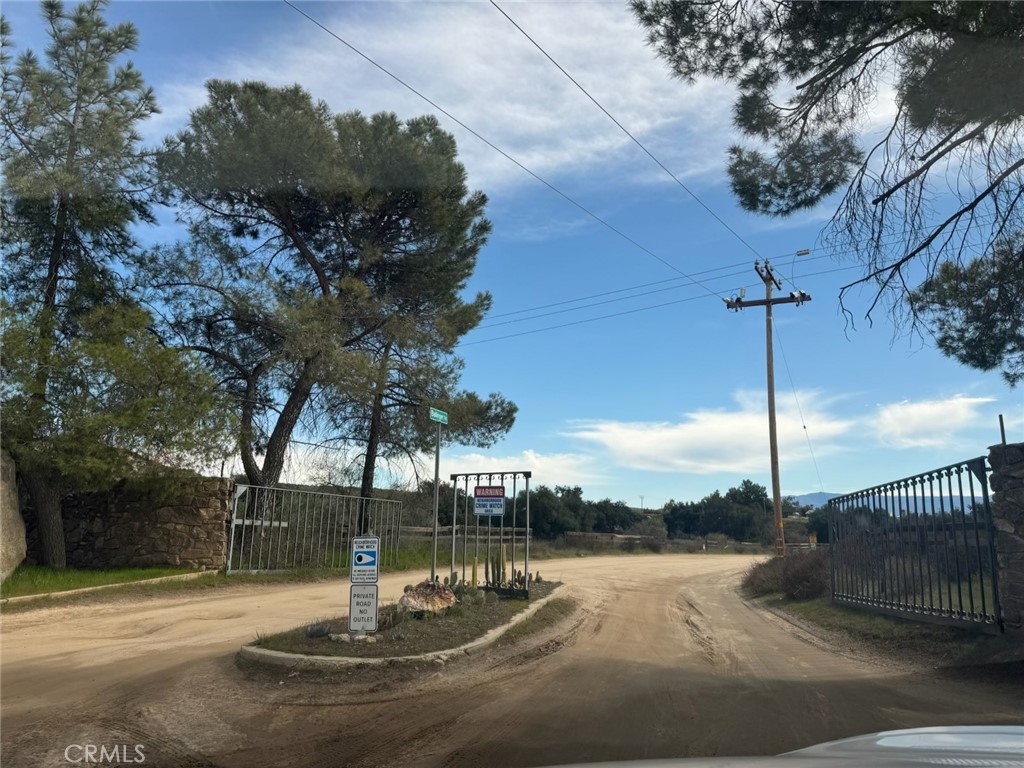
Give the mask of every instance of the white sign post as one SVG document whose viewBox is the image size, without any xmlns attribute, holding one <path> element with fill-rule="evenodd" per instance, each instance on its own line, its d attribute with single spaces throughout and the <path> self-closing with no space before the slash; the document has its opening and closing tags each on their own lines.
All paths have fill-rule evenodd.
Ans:
<svg viewBox="0 0 1024 768">
<path fill-rule="evenodd" d="M 350 587 L 349 632 L 376 632 L 377 626 L 378 584 L 352 584 Z"/>
</svg>

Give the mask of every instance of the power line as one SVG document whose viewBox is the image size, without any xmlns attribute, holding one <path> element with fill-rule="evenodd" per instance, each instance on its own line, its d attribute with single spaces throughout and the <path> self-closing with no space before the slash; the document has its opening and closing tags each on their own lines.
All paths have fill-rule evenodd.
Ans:
<svg viewBox="0 0 1024 768">
<path fill-rule="evenodd" d="M 458 345 L 457 348 L 487 343 L 584 324 L 631 314 L 706 298 L 706 295 L 696 295 L 677 300 L 594 317 L 557 325 L 540 328 L 481 340 L 464 342 Z M 855 269 L 859 269 L 859 264 L 811 273 L 799 277 L 810 277 Z M 759 284 L 747 284 L 744 288 L 755 287 Z"/>
<path fill-rule="evenodd" d="M 780 350 L 791 386 L 793 392 L 794 400 L 796 404 L 814 468 L 822 493 L 826 492 L 824 486 L 816 459 L 804 416 L 795 385 L 785 352 L 778 326 L 773 324 L 775 333 L 775 337 L 778 342 Z"/>
<path fill-rule="evenodd" d="M 669 283 L 676 282 L 682 278 L 665 279 L 577 297 L 501 313 L 488 315 L 487 320 L 513 316 L 566 305 Z M 794 269 L 796 259 L 805 263 L 857 253 L 855 249 L 819 248 L 811 248 L 798 252 L 789 252 L 778 254 L 774 258 L 793 257 L 789 268 Z M 690 273 L 693 276 L 709 274 L 748 265 L 748 260 Z M 475 330 L 498 326 L 559 313 L 552 312 L 512 321 L 505 321 L 498 323 L 486 322 Z M 796 280 L 822 273 L 813 273 L 797 276 L 792 271 L 790 276 L 779 275 L 784 281 L 790 283 L 794 289 L 799 289 Z M 673 289 L 646 291 L 622 297 L 613 301 L 623 301 Z M 882 244 L 891 244 L 903 241 L 901 236 Z M 576 308 L 583 309 L 612 301 L 585 305 Z M 731 275 L 722 275 L 708 278 L 712 280 Z M 822 254 L 810 257 L 811 252 Z M 574 311 L 571 308 L 563 311 Z"/>
<path fill-rule="evenodd" d="M 640 289 L 672 282 L 677 282 L 681 278 L 668 278 L 665 279 L 631 286 L 549 303 L 527 308 L 489 315 L 487 319 L 492 319 L 510 316 L 563 305 Z M 746 265 L 747 261 L 736 263 L 692 273 L 694 275 L 702 275 Z M 646 294 L 635 294 L 641 296 Z M 631 296 L 626 298 L 635 298 Z"/>
<path fill-rule="evenodd" d="M 678 281 L 682 278 L 668 278 L 664 279 L 577 297 L 501 313 L 487 315 L 489 320 L 517 315 L 603 297 Z M 745 266 L 749 266 L 749 262 L 746 260 L 691 273 L 693 275 L 709 275 L 713 273 Z M 828 258 L 844 252 L 834 251 L 818 256 L 800 259 L 805 263 Z M 626 300 L 639 297 L 653 293 L 662 292 L 659 290 L 639 293 L 624 297 L 618 300 Z M 486 323 L 477 328 L 479 329 L 507 323 Z M 728 275 L 721 275 L 707 279 L 716 279 L 720 277 L 731 276 L 740 273 L 732 273 Z M 812 249 L 812 253 L 824 249 Z M 778 255 L 783 257 L 790 254 L 786 253 Z"/>
<path fill-rule="evenodd" d="M 476 341 L 465 342 L 458 345 L 458 348 L 496 341 L 553 330 L 626 315 L 700 299 L 704 299 L 705 295 L 698 295 L 659 304 L 624 311 L 547 327 Z"/>
<path fill-rule="evenodd" d="M 632 245 L 676 272 L 683 278 L 703 289 L 707 294 L 724 298 L 721 294 L 711 289 L 703 282 L 695 279 L 693 275 L 705 274 L 713 270 L 691 273 L 685 272 L 632 238 L 543 178 L 422 93 L 310 15 L 300 9 L 289 0 L 283 0 L 284 3 L 376 68 L 436 109 L 485 144 L 584 213 Z M 620 123 L 506 13 L 492 0 L 492 4 L 622 130 L 712 216 L 750 250 L 758 256 L 757 251 L 711 209 Z M 497 317 L 523 313 L 639 288 L 656 284 L 651 283 L 546 305 L 492 316 Z M 794 279 L 784 278 L 796 287 Z M 822 249 L 810 249 L 814 252 Z"/>
<path fill-rule="evenodd" d="M 559 301 L 488 316 L 491 319 L 523 314 L 607 296 L 678 281 L 679 277 L 666 279 Z M 528 317 L 494 323 L 486 322 L 473 330 L 477 330 L 529 320 L 595 306 L 638 298 L 687 286 L 678 285 L 633 294 L 631 295 L 557 311 L 535 315 Z M 749 262 L 743 261 L 694 273 L 698 276 L 742 266 L 749 266 Z M 745 270 L 715 276 L 707 279 L 714 280 L 744 274 Z M 833 254 L 822 255 L 801 259 L 805 263 L 830 258 Z M 824 273 L 809 273 L 800 277 L 808 277 Z"/>
<path fill-rule="evenodd" d="M 857 249 L 815 248 L 805 249 L 809 253 L 816 253 L 824 251 L 833 256 L 845 255 L 858 253 Z M 904 235 L 895 235 L 891 238 L 881 239 L 877 245 L 884 248 L 887 248 L 900 243 L 904 243 L 906 239 Z M 982 214 L 975 217 L 975 221 L 983 224 L 987 221 L 990 223 L 995 221 L 997 217 L 996 214 Z M 799 288 L 792 277 L 787 278 L 783 274 L 782 279 L 791 284 L 795 289 Z M 985 246 L 984 242 L 980 243 L 970 244 L 976 246 Z M 773 258 L 791 255 L 787 253 Z M 794 259 L 798 257 L 798 254 L 794 254 Z M 806 261 L 811 259 L 801 259 Z"/>
<path fill-rule="evenodd" d="M 722 298 L 720 294 L 715 292 L 674 265 L 638 242 L 536 173 L 408 83 L 363 52 L 316 19 L 299 8 L 290 0 L 281 1 L 334 38 L 369 63 L 457 124 L 465 130 L 581 211 L 629 243 L 705 290 L 710 295 Z"/>
<path fill-rule="evenodd" d="M 564 68 L 532 37 L 493 0 L 490 0 L 491 4 L 518 30 L 560 71 L 628 137 L 653 161 L 685 191 L 710 215 L 724 227 L 740 242 L 756 256 L 762 258 L 756 249 L 752 246 L 683 182 L 617 119 Z"/>
<path fill-rule="evenodd" d="M 585 309 L 647 296 L 688 287 L 684 285 L 674 285 L 669 287 L 646 291 L 628 296 L 609 299 L 573 307 L 566 308 L 520 318 L 511 319 L 493 323 L 486 323 L 476 328 L 483 329 L 533 320 L 541 318 Z M 744 271 L 736 271 L 719 276 L 714 279 L 719 279 L 744 274 Z"/>
</svg>

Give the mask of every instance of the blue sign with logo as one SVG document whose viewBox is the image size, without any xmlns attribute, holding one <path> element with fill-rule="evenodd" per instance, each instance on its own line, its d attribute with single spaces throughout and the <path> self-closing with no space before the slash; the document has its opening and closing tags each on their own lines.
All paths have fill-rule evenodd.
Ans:
<svg viewBox="0 0 1024 768">
<path fill-rule="evenodd" d="M 375 536 L 364 536 L 353 539 L 352 557 L 350 571 L 350 579 L 352 584 L 376 584 L 378 580 L 378 569 L 380 538 Z"/>
<path fill-rule="evenodd" d="M 357 550 L 354 554 L 353 561 L 355 565 L 362 566 L 371 566 L 376 564 L 377 558 L 377 552 L 370 550 Z"/>
</svg>

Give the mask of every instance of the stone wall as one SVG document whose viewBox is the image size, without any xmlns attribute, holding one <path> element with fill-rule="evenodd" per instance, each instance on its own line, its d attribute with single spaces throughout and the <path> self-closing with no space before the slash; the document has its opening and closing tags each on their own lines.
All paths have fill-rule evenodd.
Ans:
<svg viewBox="0 0 1024 768">
<path fill-rule="evenodd" d="M 992 471 L 991 479 L 993 524 L 997 530 L 996 549 L 999 568 L 999 592 L 1005 628 L 1009 632 L 1024 633 L 1024 443 L 991 446 L 989 453 L 989 461 Z"/>
<path fill-rule="evenodd" d="M 75 495 L 67 498 L 63 506 L 68 566 L 85 568 L 166 566 L 216 570 L 226 564 L 228 527 L 232 482 L 229 478 L 183 478 L 175 480 L 173 489 L 147 490 L 122 486 L 107 492 Z M 28 508 L 24 513 L 29 533 L 29 562 L 38 562 L 38 545 L 33 512 Z"/>
<path fill-rule="evenodd" d="M 6 451 L 0 451 L 0 581 L 5 580 L 25 558 L 27 549 L 26 542 L 26 529 L 21 515 L 15 465 L 13 460 Z"/>
</svg>

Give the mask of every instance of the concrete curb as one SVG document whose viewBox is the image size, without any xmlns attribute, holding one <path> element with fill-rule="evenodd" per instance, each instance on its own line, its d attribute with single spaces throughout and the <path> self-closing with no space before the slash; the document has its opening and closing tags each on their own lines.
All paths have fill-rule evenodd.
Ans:
<svg viewBox="0 0 1024 768">
<path fill-rule="evenodd" d="M 392 663 L 423 662 L 439 659 L 445 661 L 452 657 L 485 647 L 493 643 L 509 629 L 532 616 L 551 600 L 562 593 L 567 587 L 563 584 L 541 599 L 514 616 L 508 623 L 490 630 L 481 637 L 456 648 L 409 656 L 369 658 L 361 657 L 317 656 L 289 653 L 265 649 L 249 644 L 242 646 L 239 653 L 241 658 L 268 666 L 305 670 L 332 671 L 365 665 L 382 665 Z"/>
<path fill-rule="evenodd" d="M 70 596 L 120 587 L 143 585 L 164 582 L 189 580 L 216 573 L 216 569 L 190 573 L 126 582 L 120 582 L 116 583 L 56 592 L 43 593 L 5 598 L 0 601 L 0 605 L 27 601 Z"/>
</svg>

